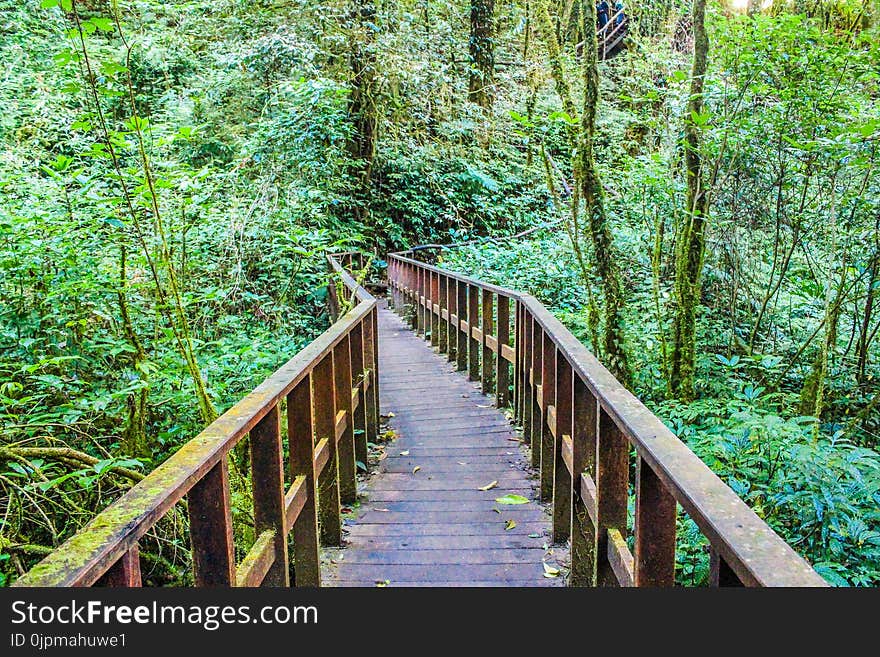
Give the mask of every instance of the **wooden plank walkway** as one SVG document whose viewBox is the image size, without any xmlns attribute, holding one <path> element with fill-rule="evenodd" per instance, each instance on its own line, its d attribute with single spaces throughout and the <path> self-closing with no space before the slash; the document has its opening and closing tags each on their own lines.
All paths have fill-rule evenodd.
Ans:
<svg viewBox="0 0 880 657">
<path fill-rule="evenodd" d="M 565 559 L 564 548 L 550 546 L 550 516 L 537 499 L 536 482 L 531 473 L 526 453 L 505 415 L 493 406 L 494 398 L 483 395 L 478 386 L 412 332 L 405 323 L 383 305 L 378 314 L 379 342 L 380 403 L 383 416 L 393 413 L 387 422 L 400 437 L 387 445 L 387 456 L 362 488 L 358 518 L 346 521 L 346 548 L 326 551 L 324 585 L 340 586 L 563 586 L 563 577 L 545 578 L 544 560 L 553 567 Z M 509 492 L 529 498 L 529 504 L 503 505 L 494 501 Z M 495 480 L 498 486 L 486 492 L 478 489 Z M 516 523 L 508 530 L 508 520 Z"/>
</svg>

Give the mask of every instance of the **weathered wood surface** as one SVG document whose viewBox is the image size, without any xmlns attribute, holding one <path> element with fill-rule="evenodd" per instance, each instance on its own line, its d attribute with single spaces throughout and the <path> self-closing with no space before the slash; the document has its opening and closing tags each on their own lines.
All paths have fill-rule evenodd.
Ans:
<svg viewBox="0 0 880 657">
<path fill-rule="evenodd" d="M 537 501 L 536 482 L 521 444 L 507 419 L 494 405 L 494 398 L 481 394 L 478 383 L 467 381 L 467 371 L 459 372 L 457 364 L 431 350 L 430 343 L 417 336 L 398 316 L 383 307 L 378 313 L 380 400 L 383 414 L 393 413 L 388 422 L 400 437 L 387 445 L 387 456 L 360 492 L 362 502 L 354 520 L 345 521 L 345 548 L 327 552 L 323 584 L 333 586 L 545 586 L 564 586 L 564 578 L 545 578 L 542 560 L 554 567 L 565 560 L 564 548 L 551 545 L 551 517 Z M 531 502 L 521 505 L 500 505 L 494 499 L 509 493 L 526 496 Z M 485 492 L 477 489 L 497 480 L 498 486 Z M 507 520 L 514 520 L 517 526 L 506 530 Z"/>
</svg>

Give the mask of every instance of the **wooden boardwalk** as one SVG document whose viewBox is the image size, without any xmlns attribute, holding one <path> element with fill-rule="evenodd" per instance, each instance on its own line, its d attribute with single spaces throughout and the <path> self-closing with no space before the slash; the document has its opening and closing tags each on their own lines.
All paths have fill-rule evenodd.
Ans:
<svg viewBox="0 0 880 657">
<path fill-rule="evenodd" d="M 329 551 L 323 574 L 325 586 L 564 586 L 564 577 L 545 577 L 544 562 L 555 569 L 565 550 L 550 545 L 550 515 L 537 501 L 536 483 L 520 440 L 503 413 L 492 406 L 494 398 L 483 395 L 476 384 L 435 351 L 383 304 L 378 313 L 380 389 L 380 408 L 399 437 L 387 445 L 387 456 L 361 490 L 361 504 L 355 520 L 346 521 L 346 548 Z M 529 498 L 529 504 L 503 505 L 494 500 L 509 493 Z M 498 486 L 486 491 L 478 490 L 494 481 Z"/>
</svg>

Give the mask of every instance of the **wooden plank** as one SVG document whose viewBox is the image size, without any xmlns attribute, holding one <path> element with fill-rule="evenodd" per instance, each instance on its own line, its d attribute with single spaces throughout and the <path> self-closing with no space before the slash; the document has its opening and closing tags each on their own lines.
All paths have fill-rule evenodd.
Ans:
<svg viewBox="0 0 880 657">
<path fill-rule="evenodd" d="M 257 587 L 263 584 L 276 563 L 276 553 L 275 549 L 276 537 L 274 530 L 266 530 L 259 535 L 256 541 L 236 571 L 236 587 Z"/>
<path fill-rule="evenodd" d="M 460 281 L 456 281 L 456 319 L 455 323 L 456 343 L 456 363 L 458 371 L 466 371 L 468 368 L 468 350 L 467 323 L 463 318 L 468 314 L 468 304 L 467 283 Z"/>
<path fill-rule="evenodd" d="M 506 344 L 501 344 L 501 357 L 511 363 L 513 363 L 515 358 L 515 352 L 514 348 Z"/>
<path fill-rule="evenodd" d="M 633 557 L 620 531 L 616 529 L 609 529 L 607 543 L 607 559 L 620 587 L 630 587 L 634 586 L 634 574 Z"/>
<path fill-rule="evenodd" d="M 328 439 L 324 438 L 315 445 L 314 464 L 315 470 L 319 475 L 322 473 L 330 459 L 330 442 Z"/>
<path fill-rule="evenodd" d="M 287 397 L 287 411 L 290 472 L 294 483 L 285 498 L 288 522 L 287 529 L 292 530 L 294 554 L 293 574 L 290 579 L 295 586 L 320 586 L 320 570 L 318 528 L 317 493 L 311 394 L 312 382 L 308 379 L 298 385 Z M 301 488 L 305 498 L 301 509 L 291 523 L 292 509 L 296 506 L 293 502 L 298 496 L 294 490 L 298 481 L 302 481 Z"/>
<path fill-rule="evenodd" d="M 496 336 L 491 335 L 484 336 L 485 340 L 485 344 L 493 353 L 497 353 L 498 347 L 498 342 Z"/>
<path fill-rule="evenodd" d="M 286 511 L 284 487 L 284 471 L 279 410 L 277 406 L 250 432 L 251 479 L 253 493 L 254 527 L 257 534 L 271 533 L 274 552 L 269 569 L 264 573 L 265 577 L 260 580 L 264 585 L 274 587 L 289 587 Z"/>
<path fill-rule="evenodd" d="M 295 526 L 296 522 L 306 505 L 308 498 L 308 489 L 305 475 L 300 475 L 295 478 L 293 483 L 286 493 L 284 499 L 285 521 L 285 531 L 291 531 Z"/>
<path fill-rule="evenodd" d="M 546 424 L 551 434 L 555 438 L 557 438 L 557 428 L 556 407 L 552 404 L 548 404 L 546 410 Z"/>
<path fill-rule="evenodd" d="M 188 499 L 194 580 L 196 586 L 205 587 L 231 587 L 235 580 L 235 569 L 231 506 L 227 460 L 223 458 L 195 485 L 189 490 Z"/>
<path fill-rule="evenodd" d="M 336 414 L 334 423 L 335 429 L 335 438 L 337 442 L 339 442 L 348 429 L 348 415 L 346 410 L 339 410 Z"/>
<path fill-rule="evenodd" d="M 573 447 L 571 435 L 564 434 L 561 438 L 561 458 L 567 474 L 566 474 L 565 478 L 570 479 L 574 473 L 573 456 Z"/>
<path fill-rule="evenodd" d="M 634 527 L 635 541 L 635 586 L 668 587 L 674 586 L 676 531 L 676 501 L 665 489 L 657 475 L 638 457 L 636 476 L 636 502 Z"/>
<path fill-rule="evenodd" d="M 587 473 L 582 473 L 580 477 L 580 489 L 581 501 L 594 527 L 598 523 L 597 500 L 598 497 L 595 483 L 592 477 Z"/>
</svg>

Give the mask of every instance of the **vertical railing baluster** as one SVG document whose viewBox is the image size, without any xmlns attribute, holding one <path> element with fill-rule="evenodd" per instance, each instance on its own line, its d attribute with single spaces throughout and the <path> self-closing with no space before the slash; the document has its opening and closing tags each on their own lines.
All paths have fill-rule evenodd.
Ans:
<svg viewBox="0 0 880 657">
<path fill-rule="evenodd" d="M 372 434 L 372 440 L 377 443 L 378 432 L 378 428 L 380 424 L 380 399 L 379 392 L 380 388 L 379 375 L 379 343 L 378 320 L 378 310 L 375 306 L 371 313 L 370 323 L 371 325 L 370 329 L 372 338 L 371 365 L 371 372 L 372 380 L 371 385 L 372 395 L 371 402 L 373 413 L 373 424 L 374 430 Z"/>
<path fill-rule="evenodd" d="M 315 434 L 318 441 L 327 439 L 328 459 L 323 469 L 318 475 L 318 490 L 321 542 L 325 545 L 341 545 L 341 518 L 338 461 L 337 456 L 337 444 L 335 438 L 335 407 L 333 353 L 324 357 L 313 369 L 312 381 L 313 387 L 312 392 Z"/>
<path fill-rule="evenodd" d="M 125 588 L 136 588 L 142 586 L 139 551 L 138 543 L 135 543 L 132 547 L 128 548 L 118 560 L 107 570 L 95 584 L 98 587 Z"/>
<path fill-rule="evenodd" d="M 586 473 L 592 482 L 596 482 L 596 457 L 598 434 L 598 402 L 579 375 L 573 374 L 572 383 L 573 392 L 572 447 L 572 480 L 571 555 L 571 567 L 569 585 L 575 587 L 593 587 L 596 582 L 597 529 L 592 516 L 596 511 L 597 499 L 583 496 L 581 473 Z"/>
<path fill-rule="evenodd" d="M 522 420 L 524 440 L 531 447 L 533 430 L 532 423 L 532 401 L 534 394 L 533 380 L 531 374 L 533 356 L 532 315 L 527 309 L 523 308 L 523 325 L 522 329 L 524 345 L 524 351 L 521 376 L 523 385 L 522 402 Z"/>
<path fill-rule="evenodd" d="M 627 506 L 629 463 L 629 444 L 604 408 L 600 408 L 597 456 L 597 571 L 597 583 L 601 586 L 615 586 L 619 584 L 608 557 L 608 529 L 617 529 L 625 539 L 627 532 Z"/>
<path fill-rule="evenodd" d="M 509 363 L 503 356 L 502 345 L 510 346 L 510 301 L 508 297 L 498 294 L 497 299 L 497 319 L 496 328 L 497 350 L 495 355 L 496 375 L 495 373 L 496 406 L 501 409 L 509 404 L 510 371 Z"/>
<path fill-rule="evenodd" d="M 479 329 L 480 319 L 480 289 L 474 285 L 467 285 L 468 297 L 467 329 L 468 357 L 468 378 L 472 381 L 480 381 L 480 367 L 481 341 L 474 337 L 474 328 Z"/>
<path fill-rule="evenodd" d="M 285 503 L 283 454 L 281 440 L 280 413 L 277 403 L 251 431 L 249 443 L 251 464 L 251 477 L 253 493 L 254 527 L 256 537 L 266 530 L 274 530 L 274 548 L 275 560 L 264 578 L 263 586 L 278 587 L 287 587 L 289 583 L 287 539 L 285 524 Z"/>
<path fill-rule="evenodd" d="M 634 545 L 635 585 L 656 587 L 663 586 L 670 587 L 674 585 L 676 532 L 676 501 L 668 492 L 656 474 L 641 457 L 637 457 L 636 482 L 636 500 L 634 526 L 635 541 Z"/>
<path fill-rule="evenodd" d="M 350 334 L 338 343 L 333 349 L 334 391 L 335 396 L 334 439 L 337 435 L 337 425 L 341 418 L 344 427 L 338 439 L 337 449 L 340 501 L 345 504 L 352 504 L 357 501 L 356 461 L 353 430 L 351 393 L 353 380 L 351 367 Z"/>
<path fill-rule="evenodd" d="M 467 370 L 468 364 L 468 342 L 467 333 L 461 328 L 462 322 L 466 320 L 468 313 L 468 303 L 467 284 L 462 281 L 456 281 L 456 356 L 457 370 L 462 371 Z"/>
<path fill-rule="evenodd" d="M 438 273 L 432 271 L 430 279 L 430 295 L 431 299 L 430 304 L 430 342 L 432 347 L 439 349 L 440 345 L 439 336 L 439 315 L 440 293 L 439 284 L 440 278 Z M 435 305 L 439 308 L 435 312 Z"/>
<path fill-rule="evenodd" d="M 224 454 L 215 466 L 188 491 L 188 501 L 194 582 L 197 587 L 229 587 L 235 583 L 235 568 L 231 505 L 227 456 Z"/>
<path fill-rule="evenodd" d="M 743 583 L 735 572 L 726 561 L 714 547 L 710 545 L 710 562 L 709 587 L 742 587 Z"/>
<path fill-rule="evenodd" d="M 425 318 L 423 301 L 424 293 L 424 279 L 425 269 L 416 266 L 415 271 L 416 293 L 415 291 L 416 314 L 416 335 L 425 335 Z"/>
<path fill-rule="evenodd" d="M 540 470 L 543 427 L 543 410 L 540 403 L 539 394 L 542 383 L 542 358 L 543 354 L 542 341 L 543 331 L 539 323 L 535 321 L 534 316 L 530 314 L 531 338 L 531 354 L 530 373 L 532 380 L 530 403 L 530 410 L 531 418 L 530 422 L 531 436 L 530 444 L 531 448 L 531 463 L 534 468 Z"/>
<path fill-rule="evenodd" d="M 457 300 L 458 296 L 457 289 L 457 281 L 451 277 L 447 277 L 447 350 L 446 350 L 448 362 L 456 362 L 457 356 L 458 332 L 454 318 L 457 312 Z"/>
<path fill-rule="evenodd" d="M 555 384 L 556 346 L 550 335 L 542 330 L 542 357 L 541 361 L 542 399 L 541 411 L 542 415 L 542 423 L 540 477 L 540 499 L 547 502 L 553 498 L 553 490 L 554 470 L 556 461 L 555 452 L 555 439 L 549 423 L 551 419 L 546 411 L 548 406 L 555 402 Z"/>
<path fill-rule="evenodd" d="M 494 391 L 495 373 L 495 358 L 488 342 L 489 337 L 496 337 L 496 349 L 500 350 L 500 346 L 497 342 L 497 333 L 495 326 L 494 293 L 484 289 L 482 293 L 482 319 L 481 323 L 482 335 L 481 384 L 483 393 L 488 395 Z"/>
<path fill-rule="evenodd" d="M 525 353 L 525 346 L 523 326 L 524 324 L 522 303 L 518 300 L 515 301 L 514 324 L 514 347 L 515 351 L 514 368 L 514 403 L 515 419 L 518 424 L 523 425 L 523 380 L 522 376 Z"/>
<path fill-rule="evenodd" d="M 563 457 L 563 444 L 566 438 L 573 440 L 573 394 L 572 379 L 573 375 L 571 366 L 562 352 L 555 349 L 555 365 L 554 369 L 555 383 L 554 404 L 556 422 L 555 426 L 556 436 L 554 446 L 553 497 L 553 543 L 562 543 L 569 539 L 572 519 L 572 483 L 576 472 L 569 472 Z"/>
<path fill-rule="evenodd" d="M 352 327 L 349 338 L 350 343 L 352 387 L 356 392 L 351 393 L 357 395 L 358 403 L 352 410 L 352 428 L 354 436 L 355 458 L 366 467 L 368 456 L 367 444 L 368 440 L 367 416 L 368 412 L 367 390 L 369 383 L 369 376 L 366 363 L 367 348 L 364 341 L 364 326 L 370 318 L 365 318 Z"/>
<path fill-rule="evenodd" d="M 439 301 L 440 313 L 438 319 L 438 344 L 440 353 L 448 352 L 448 321 L 443 319 L 442 314 L 445 309 L 448 315 L 448 280 L 446 276 L 438 274 L 439 280 Z"/>
<path fill-rule="evenodd" d="M 374 352 L 374 341 L 373 332 L 374 320 L 377 310 L 373 309 L 369 315 L 363 319 L 361 324 L 362 332 L 364 367 L 366 371 L 363 387 L 363 398 L 365 409 L 366 433 L 363 442 L 365 448 L 368 442 L 376 443 L 378 434 L 378 415 L 376 406 L 377 367 L 376 356 Z"/>
<path fill-rule="evenodd" d="M 319 551 L 316 476 L 314 462 L 314 435 L 312 410 L 311 377 L 309 376 L 296 385 L 287 397 L 287 412 L 289 455 L 291 480 L 295 480 L 299 477 L 305 477 L 306 497 L 304 505 L 291 529 L 293 534 L 294 560 L 291 582 L 296 586 L 320 587 L 320 566 Z"/>
</svg>

